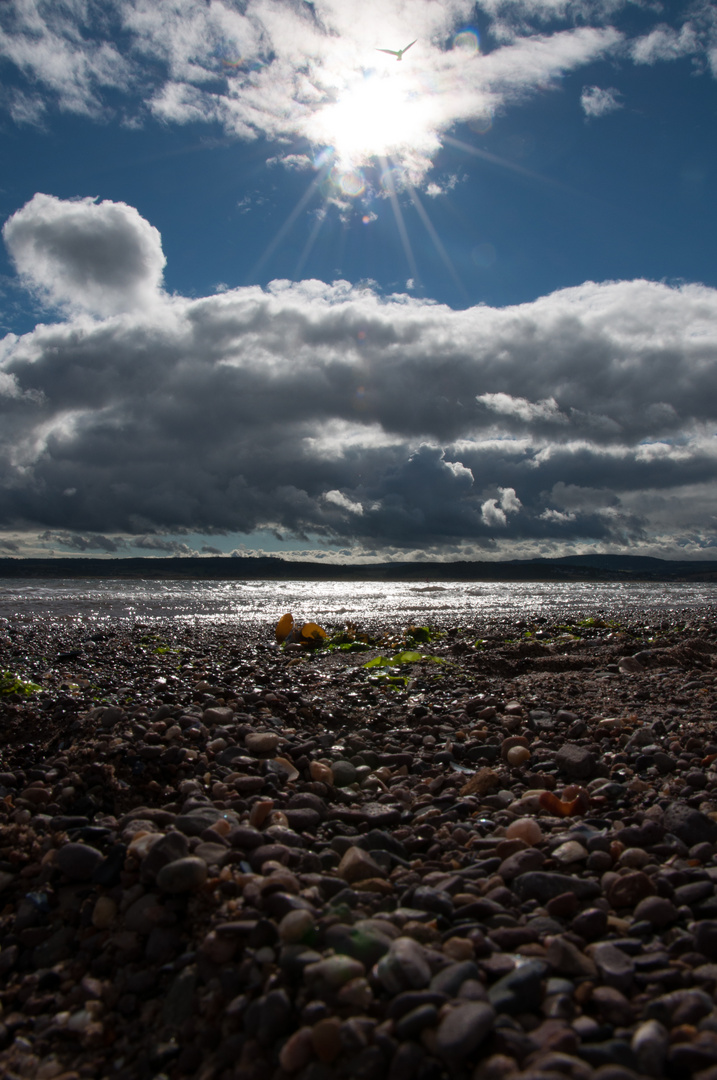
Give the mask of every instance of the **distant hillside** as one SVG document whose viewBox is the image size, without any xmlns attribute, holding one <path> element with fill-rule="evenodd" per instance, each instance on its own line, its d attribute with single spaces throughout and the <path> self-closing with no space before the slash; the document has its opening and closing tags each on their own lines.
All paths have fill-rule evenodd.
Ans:
<svg viewBox="0 0 717 1080">
<path fill-rule="evenodd" d="M 646 581 L 717 581 L 717 561 L 673 561 L 641 556 L 587 554 L 550 559 L 517 560 L 498 562 L 406 562 L 369 565 L 294 562 L 275 557 L 206 557 L 103 559 L 76 557 L 38 559 L 0 558 L 0 578 L 124 578 L 218 580 L 266 579 L 277 580 L 418 580 L 515 581 L 538 580 L 553 581 L 588 580 L 600 581 L 623 580 Z"/>
</svg>

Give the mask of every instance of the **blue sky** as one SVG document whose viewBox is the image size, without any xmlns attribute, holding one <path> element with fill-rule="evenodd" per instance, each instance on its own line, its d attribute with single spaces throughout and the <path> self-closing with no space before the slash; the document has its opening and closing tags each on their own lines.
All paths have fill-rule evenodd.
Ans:
<svg viewBox="0 0 717 1080">
<path fill-rule="evenodd" d="M 685 558 L 710 555 L 715 543 L 717 300 L 717 5 L 603 0 L 389 0 L 356 6 L 345 2 L 104 0 L 10 0 L 0 8 L 3 259 L 0 322 L 0 552 L 11 554 L 150 554 L 276 550 L 341 559 L 494 558 L 610 550 Z M 402 47 L 415 38 L 401 62 L 377 49 Z"/>
</svg>

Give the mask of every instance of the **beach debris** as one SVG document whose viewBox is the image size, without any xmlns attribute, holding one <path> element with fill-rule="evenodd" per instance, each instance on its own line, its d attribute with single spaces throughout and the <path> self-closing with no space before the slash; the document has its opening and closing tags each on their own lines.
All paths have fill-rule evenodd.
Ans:
<svg viewBox="0 0 717 1080">
<path fill-rule="evenodd" d="M 312 621 L 300 624 L 296 623 L 291 613 L 286 613 L 278 622 L 275 629 L 276 640 L 280 644 L 310 643 L 319 644 L 327 640 L 328 634 L 320 625 Z"/>
</svg>

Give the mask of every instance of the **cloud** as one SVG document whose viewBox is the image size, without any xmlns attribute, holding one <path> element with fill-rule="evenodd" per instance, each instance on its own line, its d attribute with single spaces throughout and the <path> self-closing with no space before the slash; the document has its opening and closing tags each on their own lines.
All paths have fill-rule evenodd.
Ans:
<svg viewBox="0 0 717 1080">
<path fill-rule="evenodd" d="M 486 500 L 481 506 L 481 517 L 484 524 L 490 528 L 496 527 L 505 528 L 508 522 L 507 515 L 511 513 L 516 513 L 520 511 L 522 505 L 513 488 L 499 488 L 499 497 Z"/>
<path fill-rule="evenodd" d="M 284 0 L 164 0 L 90 0 L 61 6 L 45 0 L 6 0 L 0 7 L 0 55 L 10 61 L 20 82 L 8 101 L 17 123 L 38 123 L 51 108 L 104 119 L 120 106 L 126 123 L 144 122 L 151 115 L 167 124 L 215 123 L 240 140 L 262 138 L 280 146 L 279 158 L 292 168 L 306 168 L 316 157 L 305 149 L 331 148 L 342 171 L 373 165 L 387 153 L 414 183 L 423 183 L 445 134 L 458 123 L 485 119 L 559 83 L 560 77 L 622 49 L 626 35 L 607 21 L 622 5 L 602 3 L 480 3 L 489 30 L 480 42 L 476 31 L 465 31 L 476 11 L 471 0 L 366 0 L 359 10 L 342 0 L 297 4 Z M 399 47 L 409 28 L 417 43 L 400 65 L 377 49 Z"/>
<path fill-rule="evenodd" d="M 620 92 L 614 88 L 602 89 L 596 86 L 588 86 L 583 89 L 581 96 L 581 105 L 587 117 L 598 117 L 606 115 L 623 107 L 619 100 Z"/>
<path fill-rule="evenodd" d="M 3 227 L 3 238 L 19 274 L 49 302 L 103 316 L 150 308 L 157 300 L 165 262 L 159 232 L 140 216 L 136 209 L 125 204 L 89 198 L 66 200 L 38 193 L 28 203 L 9 218 Z"/>
<path fill-rule="evenodd" d="M 160 235 L 129 206 L 36 197 L 12 217 L 4 230 L 21 270 L 38 251 L 33 281 L 69 304 L 65 320 L 0 340 L 0 525 L 8 536 L 47 531 L 72 550 L 109 550 L 106 543 L 185 553 L 192 550 L 181 537 L 276 531 L 307 546 L 332 544 L 384 551 L 510 550 L 537 543 L 553 549 L 589 537 L 602 544 L 709 543 L 716 531 L 717 407 L 717 291 L 700 285 L 673 286 L 642 280 L 585 284 L 500 310 L 483 305 L 459 311 L 407 294 L 383 298 L 367 285 L 309 280 L 233 289 L 195 300 L 160 292 Z M 117 304 L 108 302 L 118 267 L 101 258 L 108 233 L 124 257 Z M 83 274 L 96 265 L 92 320 L 78 310 Z M 140 281 L 153 293 L 152 305 L 139 306 Z"/>
</svg>

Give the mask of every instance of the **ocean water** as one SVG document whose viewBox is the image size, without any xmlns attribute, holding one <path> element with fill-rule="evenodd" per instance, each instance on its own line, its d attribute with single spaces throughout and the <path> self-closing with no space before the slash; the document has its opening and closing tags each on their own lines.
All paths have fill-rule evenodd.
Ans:
<svg viewBox="0 0 717 1080">
<path fill-rule="evenodd" d="M 692 621 L 717 612 L 717 583 L 693 583 L 433 582 L 230 581 L 155 581 L 151 580 L 94 579 L 0 579 L 0 618 L 48 616 L 61 620 L 79 620 L 89 623 L 179 620 L 191 623 L 240 624 L 248 628 L 272 626 L 286 611 L 298 618 L 330 625 L 352 621 L 362 626 L 419 624 L 476 626 L 540 618 L 550 622 L 599 617 L 633 621 Z"/>
</svg>

